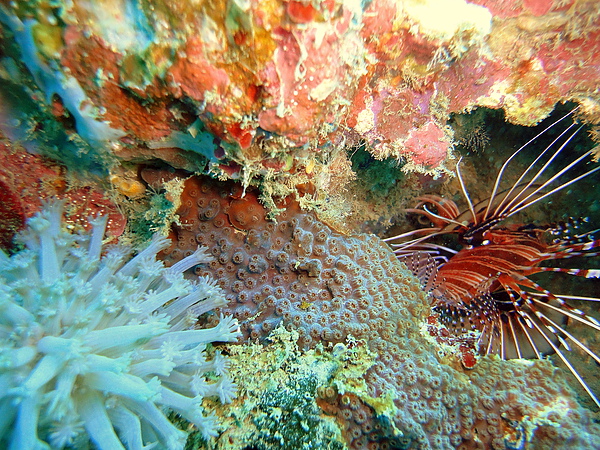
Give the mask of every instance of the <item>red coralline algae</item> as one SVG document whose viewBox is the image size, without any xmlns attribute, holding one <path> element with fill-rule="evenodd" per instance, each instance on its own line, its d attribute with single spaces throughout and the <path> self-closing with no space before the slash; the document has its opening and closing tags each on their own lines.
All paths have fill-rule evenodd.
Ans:
<svg viewBox="0 0 600 450">
<path fill-rule="evenodd" d="M 599 17 L 594 2 L 531 1 L 523 2 L 502 2 L 482 0 L 475 0 L 474 3 L 489 7 L 495 17 L 488 43 L 495 62 L 500 65 L 505 76 L 477 101 L 479 105 L 505 108 L 509 121 L 530 126 L 547 116 L 558 101 L 587 99 L 597 105 L 597 78 L 593 73 L 600 60 Z"/>
<path fill-rule="evenodd" d="M 18 197 L 12 192 L 7 184 L 0 178 L 0 247 L 6 249 L 10 248 L 12 244 L 12 240 L 16 232 L 20 231 L 24 227 L 25 221 L 25 215 L 21 204 Z"/>
<path fill-rule="evenodd" d="M 123 64 L 127 64 L 99 37 L 95 36 L 90 37 L 76 25 L 70 25 L 64 30 L 66 45 L 61 55 L 61 64 L 81 85 L 88 95 L 90 104 L 102 108 L 102 117 L 111 123 L 113 127 L 126 130 L 129 136 L 144 141 L 160 139 L 170 134 L 175 118 L 173 114 L 167 107 L 167 102 L 161 98 L 162 94 L 150 85 L 145 90 L 135 89 L 135 83 L 125 77 L 131 75 L 130 70 L 123 72 Z M 129 93 L 125 86 L 135 91 L 136 95 Z M 140 101 L 140 98 L 153 99 L 150 101 Z"/>
<path fill-rule="evenodd" d="M 214 95 L 220 97 L 224 95 L 227 91 L 230 80 L 225 70 L 215 67 L 211 61 L 207 60 L 206 55 L 206 49 L 199 37 L 191 37 L 186 44 L 181 56 L 177 58 L 169 70 L 168 81 L 173 87 L 175 98 L 179 98 L 186 96 L 195 101 L 200 102 L 204 101 L 206 95 Z M 216 107 L 219 105 L 212 105 L 210 106 Z M 219 112 L 215 110 L 210 112 Z"/>
<path fill-rule="evenodd" d="M 272 62 L 268 62 L 262 74 L 262 84 L 268 99 L 258 117 L 258 124 L 263 129 L 290 138 L 297 144 L 303 144 L 315 137 L 320 123 L 331 121 L 329 108 L 323 107 L 331 104 L 331 100 L 347 97 L 348 78 L 352 56 L 344 55 L 344 46 L 353 44 L 350 42 L 343 42 L 340 35 L 352 39 L 350 25 L 351 15 L 346 11 L 335 23 L 335 27 L 331 27 L 325 30 L 313 27 L 302 30 L 287 29 L 280 27 L 274 30 L 272 35 L 277 45 Z M 358 51 L 360 45 L 357 40 L 354 45 Z"/>
<path fill-rule="evenodd" d="M 140 22 L 118 3 L 103 4 L 107 11 L 76 5 L 55 9 L 53 21 L 44 16 L 49 9 L 7 8 L 7 15 L 16 21 L 30 20 L 33 42 L 47 67 L 56 67 L 55 79 L 67 84 L 76 80 L 83 92 L 87 117 L 128 135 L 111 143 L 117 157 L 144 160 L 159 158 L 193 171 L 205 161 L 197 158 L 175 158 L 171 153 L 198 153 L 208 158 L 212 168 L 227 177 L 273 177 L 266 159 L 279 160 L 278 184 L 312 160 L 324 166 L 341 151 L 349 136 L 360 138 L 376 158 L 402 158 L 411 163 L 404 168 L 437 175 L 446 171 L 441 153 L 425 158 L 421 149 L 405 145 L 411 134 L 420 133 L 427 123 L 442 130 L 449 115 L 480 106 L 504 109 L 510 122 L 531 126 L 547 116 L 557 102 L 572 101 L 588 102 L 590 111 L 599 107 L 596 67 L 600 62 L 599 19 L 594 2 L 466 0 L 391 1 L 375 0 L 368 2 L 334 1 L 314 2 L 275 0 L 226 4 L 221 0 L 211 0 L 200 5 L 184 2 L 140 6 Z M 58 98 L 48 98 L 58 119 L 67 124 L 70 115 Z M 197 120 L 215 141 L 212 149 L 206 136 L 198 134 Z M 228 166 L 245 166 L 244 176 Z"/>
<path fill-rule="evenodd" d="M 3 228 L 2 240 L 6 243 L 10 241 L 14 232 L 19 230 L 23 221 L 40 211 L 43 200 L 52 198 L 68 200 L 68 207 L 66 211 L 66 223 L 89 229 L 88 218 L 100 215 L 108 215 L 107 234 L 111 236 L 118 237 L 124 232 L 127 221 L 113 202 L 107 199 L 97 185 L 91 186 L 73 187 L 69 186 L 65 177 L 64 168 L 41 156 L 27 153 L 24 149 L 0 142 L 0 182 L 2 186 L 2 209 L 0 213 L 0 221 L 5 225 L 11 223 L 13 227 Z"/>
<path fill-rule="evenodd" d="M 446 158 L 450 145 L 444 132 L 435 122 L 428 122 L 427 124 L 417 129 L 411 130 L 408 138 L 404 144 L 404 151 L 408 152 L 412 161 L 416 164 L 432 167 L 436 167 Z"/>
<path fill-rule="evenodd" d="M 310 4 L 305 4 L 302 2 L 293 0 L 288 2 L 286 9 L 287 14 L 291 20 L 297 23 L 306 23 L 311 22 L 315 17 L 318 11 Z"/>
<path fill-rule="evenodd" d="M 510 77 L 511 69 L 505 66 L 500 60 L 490 59 L 484 55 L 480 55 L 476 48 L 467 52 L 464 57 L 450 66 L 444 76 L 439 78 L 435 85 L 447 98 L 449 110 L 458 112 L 475 107 L 480 99 L 488 95 L 493 86 Z"/>
<path fill-rule="evenodd" d="M 525 8 L 529 11 L 535 16 L 542 16 L 550 12 L 553 6 L 553 2 L 546 0 L 523 0 L 523 4 Z"/>
</svg>

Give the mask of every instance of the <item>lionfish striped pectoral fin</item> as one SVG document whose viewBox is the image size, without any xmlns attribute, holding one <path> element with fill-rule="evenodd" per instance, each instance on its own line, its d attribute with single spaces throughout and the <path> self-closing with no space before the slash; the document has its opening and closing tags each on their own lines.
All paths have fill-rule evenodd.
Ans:
<svg viewBox="0 0 600 450">
<path fill-rule="evenodd" d="M 436 261 L 436 257 L 430 251 L 415 251 L 407 255 L 402 260 L 413 274 L 418 278 L 425 292 L 431 292 L 436 287 L 437 281 L 437 268 L 438 264 Z"/>
<path fill-rule="evenodd" d="M 600 278 L 600 269 L 578 269 L 570 268 L 572 269 L 565 268 L 543 267 L 537 267 L 537 271 L 565 273 L 576 276 L 587 278 Z"/>
<path fill-rule="evenodd" d="M 516 292 L 509 287 L 504 290 L 490 295 L 494 300 L 492 304 L 495 310 L 496 318 L 493 322 L 494 326 L 488 336 L 484 331 L 480 338 L 480 349 L 484 350 L 486 354 L 493 353 L 499 355 L 503 360 L 516 359 L 527 359 L 534 358 L 541 359 L 554 352 L 553 347 L 548 344 L 546 338 L 533 331 L 532 319 L 527 313 L 535 308 L 530 299 L 522 301 L 522 293 Z M 553 314 L 553 320 L 558 321 L 566 320 L 559 314 Z M 552 337 L 555 346 L 561 343 L 557 336 Z"/>
<path fill-rule="evenodd" d="M 571 319 L 600 332 L 600 322 L 569 304 L 566 300 L 576 300 L 600 302 L 600 298 L 557 295 L 551 293 L 527 278 L 519 276 L 517 280 L 513 276 L 511 281 L 504 279 L 499 280 L 510 297 L 514 310 L 519 314 L 506 315 L 512 338 L 503 340 L 500 356 L 506 359 L 517 357 L 524 357 L 520 343 L 519 333 L 526 337 L 526 341 L 540 360 L 545 354 L 554 353 L 560 358 L 590 397 L 600 409 L 600 401 L 566 356 L 565 352 L 560 349 L 561 344 L 565 351 L 571 351 L 573 345 L 578 347 L 600 365 L 600 356 L 565 329 L 566 322 Z"/>
<path fill-rule="evenodd" d="M 560 241 L 552 246 L 556 250 L 547 252 L 535 261 L 538 262 L 553 259 L 564 259 L 580 257 L 592 257 L 600 255 L 599 249 L 593 252 L 591 250 L 600 248 L 600 239 L 592 239 L 588 241 L 576 243 L 570 243 L 567 241 Z"/>
<path fill-rule="evenodd" d="M 555 267 L 540 266 L 544 261 L 585 257 L 585 258 L 600 256 L 600 251 L 589 251 L 600 247 L 600 240 L 592 240 L 584 243 L 572 244 L 557 251 L 544 253 L 540 257 L 533 260 L 531 265 L 527 267 L 521 267 L 520 272 L 524 275 L 529 275 L 542 272 L 550 272 L 565 273 L 570 275 L 588 278 L 600 278 L 600 269 L 559 268 Z"/>
<path fill-rule="evenodd" d="M 530 275 L 542 272 L 546 272 L 563 273 L 575 276 L 586 278 L 600 278 L 600 269 L 591 269 L 569 268 L 550 267 L 538 266 L 531 266 L 527 267 L 522 267 L 521 273 L 525 275 Z M 595 255 L 588 255 L 591 256 L 597 256 Z"/>
<path fill-rule="evenodd" d="M 553 349 L 555 354 L 559 357 L 597 406 L 600 408 L 600 401 L 566 356 L 546 333 L 544 329 L 550 331 L 553 335 L 558 337 L 562 344 L 569 350 L 570 350 L 564 339 L 560 337 L 560 333 L 564 334 L 567 338 L 577 345 L 600 364 L 600 358 L 586 346 L 569 333 L 562 327 L 558 326 L 555 322 L 549 319 L 539 311 L 536 315 L 542 325 L 541 327 L 536 320 L 530 320 L 532 325 L 535 329 L 546 341 Z M 532 319 L 531 315 L 528 316 Z"/>
</svg>

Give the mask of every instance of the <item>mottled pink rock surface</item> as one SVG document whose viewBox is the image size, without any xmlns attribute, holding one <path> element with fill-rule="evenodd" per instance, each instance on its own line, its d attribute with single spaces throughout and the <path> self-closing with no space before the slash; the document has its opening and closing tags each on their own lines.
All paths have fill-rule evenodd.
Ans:
<svg viewBox="0 0 600 450">
<path fill-rule="evenodd" d="M 444 161 L 441 152 L 429 158 L 408 139 L 418 130 L 443 129 L 449 114 L 480 106 L 505 109 L 509 121 L 530 126 L 545 118 L 556 103 L 569 100 L 585 102 L 584 114 L 594 117 L 598 108 L 597 66 L 600 62 L 599 20 L 594 2 L 476 0 L 472 2 L 429 0 L 425 2 L 374 0 L 362 9 L 357 2 L 329 1 L 316 4 L 284 0 L 252 1 L 240 5 L 211 0 L 198 7 L 191 3 L 159 4 L 137 12 L 145 17 L 142 23 L 115 3 L 99 4 L 95 7 L 67 6 L 52 13 L 61 20 L 49 22 L 43 8 L 32 10 L 7 5 L 9 29 L 19 30 L 19 23 L 30 20 L 17 43 L 32 37 L 39 58 L 26 69 L 54 72 L 55 79 L 67 86 L 79 85 L 85 97 L 79 108 L 127 136 L 112 144 L 130 159 L 136 157 L 132 149 L 146 147 L 138 159 L 154 157 L 195 170 L 199 164 L 192 158 L 175 159 L 164 148 L 206 157 L 226 176 L 237 171 L 224 168 L 240 164 L 256 175 L 267 174 L 273 158 L 281 161 L 282 170 L 293 173 L 316 153 L 332 153 L 348 133 L 364 139 L 375 157 L 406 157 L 412 170 L 433 172 Z M 37 87 L 48 90 L 48 81 Z M 8 43 L 12 37 L 9 32 L 4 39 Z"/>
</svg>

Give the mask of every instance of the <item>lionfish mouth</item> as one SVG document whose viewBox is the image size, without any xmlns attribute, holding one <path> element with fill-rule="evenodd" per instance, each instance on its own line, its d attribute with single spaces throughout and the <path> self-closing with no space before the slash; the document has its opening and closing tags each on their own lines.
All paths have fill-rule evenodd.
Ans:
<svg viewBox="0 0 600 450">
<path fill-rule="evenodd" d="M 416 229 L 387 238 L 397 255 L 421 281 L 424 289 L 430 295 L 434 317 L 458 340 L 471 343 L 476 351 L 483 355 L 495 354 L 504 359 L 527 358 L 542 358 L 550 354 L 556 354 L 599 408 L 600 402 L 596 395 L 570 361 L 570 352 L 576 348 L 600 364 L 600 356 L 572 332 L 570 323 L 578 323 L 593 332 L 600 331 L 600 322 L 573 305 L 578 302 L 594 305 L 600 298 L 554 293 L 534 281 L 536 274 L 564 274 L 586 278 L 600 278 L 600 269 L 567 268 L 558 266 L 562 261 L 599 255 L 600 241 L 593 237 L 593 231 L 577 233 L 574 220 L 556 225 L 538 226 L 532 224 L 508 225 L 506 221 L 521 212 L 599 171 L 600 165 L 584 168 L 594 157 L 593 149 L 575 158 L 564 155 L 581 127 L 574 121 L 555 137 L 518 176 L 513 184 L 503 187 L 503 179 L 515 162 L 517 155 L 528 151 L 534 141 L 552 130 L 556 130 L 573 115 L 578 107 L 545 128 L 513 153 L 500 168 L 488 198 L 478 203 L 472 201 L 460 169 L 461 159 L 456 165 L 456 175 L 467 207 L 461 211 L 453 201 L 432 194 L 420 196 L 418 205 L 406 211 L 431 222 L 432 227 Z M 436 238 L 454 236 L 456 244 L 453 248 L 439 244 Z"/>
</svg>

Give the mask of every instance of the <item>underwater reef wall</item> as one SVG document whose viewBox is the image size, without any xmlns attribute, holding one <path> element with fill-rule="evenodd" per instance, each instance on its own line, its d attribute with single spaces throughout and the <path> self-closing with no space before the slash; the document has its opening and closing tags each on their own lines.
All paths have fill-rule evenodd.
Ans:
<svg viewBox="0 0 600 450">
<path fill-rule="evenodd" d="M 479 152 L 488 140 L 481 115 L 454 119 L 454 130 L 448 125 L 450 116 L 482 107 L 502 110 L 510 123 L 531 126 L 541 122 L 559 102 L 578 103 L 577 120 L 597 125 L 600 120 L 600 11 L 593 0 L 238 0 L 132 1 L 0 0 L 0 247 L 0 325 L 0 381 L 0 406 L 11 413 L 0 418 L 0 443 L 17 447 L 22 443 L 86 446 L 90 437 L 99 448 L 119 442 L 132 449 L 156 442 L 169 448 L 207 448 L 235 450 L 317 448 L 340 449 L 600 449 L 598 415 L 583 407 L 562 373 L 549 360 L 502 360 L 493 356 L 480 357 L 469 371 L 462 365 L 460 350 L 435 334 L 444 332 L 428 321 L 431 303 L 416 279 L 377 236 L 361 233 L 370 219 L 380 231 L 421 189 L 438 187 L 454 169 L 456 142 Z M 85 358 L 100 365 L 80 366 L 77 357 L 51 346 L 54 316 L 69 333 L 112 334 L 117 310 L 133 322 L 159 323 L 162 336 L 206 331 L 196 351 L 157 347 L 160 339 L 146 334 L 122 345 L 126 359 L 100 348 L 85 348 Z M 109 309 L 103 296 L 77 290 L 60 299 L 52 286 L 38 285 L 40 248 L 12 238 L 42 207 L 47 197 L 64 201 L 64 218 L 55 212 L 53 228 L 64 267 L 59 280 L 91 280 L 115 294 Z M 156 262 L 157 248 L 123 263 L 140 287 L 126 306 L 125 283 L 110 260 L 119 250 L 99 244 L 98 215 L 106 216 L 109 243 L 152 243 L 154 233 L 170 236 Z M 177 325 L 162 315 L 190 297 L 167 286 L 170 272 L 163 264 L 177 268 L 180 285 L 205 292 L 205 299 L 188 311 L 177 310 Z M 38 361 L 51 352 L 72 379 L 57 371 L 52 379 L 35 379 Z M 89 307 L 102 311 L 97 329 L 73 319 L 70 310 Z M 109 385 L 97 371 L 134 381 L 146 397 Z M 95 261 L 80 268 L 86 245 L 95 238 Z M 163 302 L 141 317 L 133 308 L 158 297 Z M 201 245 L 211 254 L 187 267 Z M 146 367 L 157 358 L 163 371 L 157 374 Z M 82 406 L 86 395 L 95 399 L 93 411 Z M 101 431 L 88 425 L 103 417 Z M 26 396 L 21 386 L 38 388 Z M 599 141 L 597 126 L 590 135 Z"/>
<path fill-rule="evenodd" d="M 39 0 L 31 2 L 3 2 L 1 11 L 5 113 L 15 119 L 4 124 L 4 132 L 24 137 L 35 121 L 47 132 L 52 119 L 64 125 L 69 136 L 76 132 L 99 164 L 111 165 L 107 161 L 162 159 L 174 166 L 194 171 L 208 167 L 221 176 L 244 179 L 245 184 L 256 178 L 294 179 L 323 177 L 337 151 L 349 142 L 366 142 L 373 156 L 405 159 L 407 170 L 440 174 L 451 148 L 452 134 L 445 124 L 449 114 L 481 106 L 504 109 L 510 122 L 532 126 L 548 115 L 557 102 L 578 101 L 586 118 L 599 118 L 597 68 L 600 63 L 599 16 L 594 1 L 506 1 L 484 0 L 371 1 L 333 0 L 310 2 L 291 0 L 248 1 L 156 2 L 101 1 L 64 3 Z"/>
</svg>

